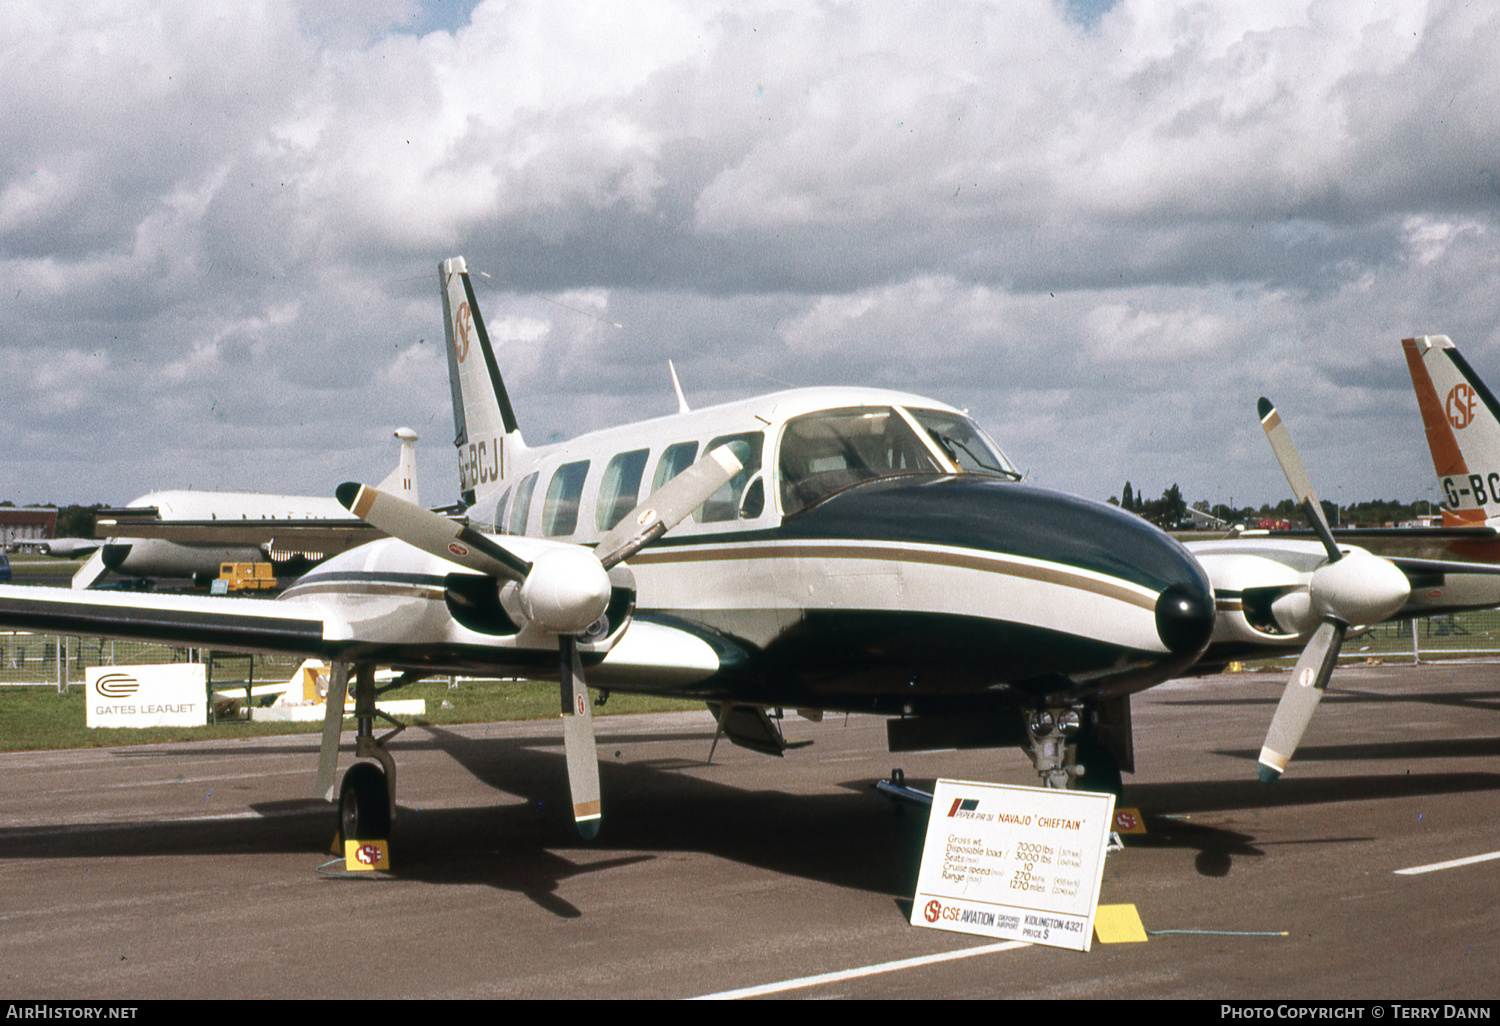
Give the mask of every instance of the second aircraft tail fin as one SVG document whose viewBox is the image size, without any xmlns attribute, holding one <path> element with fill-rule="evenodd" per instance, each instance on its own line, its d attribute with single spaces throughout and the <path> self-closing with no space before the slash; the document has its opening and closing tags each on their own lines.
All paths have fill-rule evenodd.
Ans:
<svg viewBox="0 0 1500 1026">
<path fill-rule="evenodd" d="M 1500 403 L 1459 353 L 1448 337 L 1439 335 L 1405 338 L 1402 343 L 1421 413 L 1440 488 L 1445 499 L 1444 522 L 1452 526 L 1475 526 L 1500 522 Z"/>
<path fill-rule="evenodd" d="M 525 446 L 493 354 L 463 257 L 456 257 L 440 262 L 440 284 L 443 304 L 460 476 L 460 490 L 466 504 L 472 505 L 478 498 L 492 491 L 506 472 L 507 449 L 511 454 Z"/>
<path fill-rule="evenodd" d="M 377 487 L 382 491 L 399 497 L 413 504 L 420 504 L 416 477 L 415 458 L 415 443 L 419 437 L 410 427 L 402 427 L 395 430 L 394 435 L 400 442 L 400 447 L 397 466 Z"/>
</svg>

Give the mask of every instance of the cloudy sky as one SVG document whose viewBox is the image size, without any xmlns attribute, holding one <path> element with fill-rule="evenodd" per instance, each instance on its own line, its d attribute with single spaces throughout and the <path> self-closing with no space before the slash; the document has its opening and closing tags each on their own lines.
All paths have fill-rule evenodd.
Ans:
<svg viewBox="0 0 1500 1026">
<path fill-rule="evenodd" d="M 1398 339 L 1443 332 L 1500 388 L 1500 9 L 1487 1 L 1070 0 L 919 3 L 560 3 L 555 0 L 237 0 L 233 3 L 11 0 L 0 45 L 0 500 L 122 503 L 151 489 L 184 487 L 327 494 L 344 479 L 380 480 L 395 460 L 394 428 L 416 428 L 423 499 L 448 502 L 457 492 L 436 263 L 458 253 L 487 275 L 478 292 L 525 435 L 534 442 L 675 410 L 665 361 L 674 360 L 695 407 L 789 385 L 860 384 L 907 388 L 968 408 L 1036 482 L 1104 499 L 1128 481 L 1150 497 L 1178 482 L 1188 500 L 1276 502 L 1288 493 L 1253 413 L 1260 394 L 1276 400 L 1325 498 L 1433 498 L 1432 473 Z"/>
</svg>

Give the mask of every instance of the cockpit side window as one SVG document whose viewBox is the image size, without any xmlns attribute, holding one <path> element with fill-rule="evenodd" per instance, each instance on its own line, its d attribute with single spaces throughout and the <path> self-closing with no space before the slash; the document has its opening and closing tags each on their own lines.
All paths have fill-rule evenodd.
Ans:
<svg viewBox="0 0 1500 1026">
<path fill-rule="evenodd" d="M 764 437 L 763 432 L 748 432 L 714 438 L 704 449 L 705 453 L 724 445 L 729 445 L 742 464 L 744 468 L 693 513 L 694 520 L 699 523 L 733 521 L 739 518 L 740 502 L 748 482 L 761 468 Z"/>
<path fill-rule="evenodd" d="M 1004 455 L 974 422 L 960 415 L 935 410 L 907 409 L 908 413 L 926 430 L 931 438 L 960 469 L 965 472 L 1001 475 L 1018 481 L 1022 476 Z"/>
<path fill-rule="evenodd" d="M 890 407 L 859 407 L 811 413 L 788 421 L 782 437 L 779 460 L 781 500 L 784 514 L 791 514 L 858 482 L 891 476 L 918 473 L 940 473 L 944 470 L 903 417 Z"/>
</svg>

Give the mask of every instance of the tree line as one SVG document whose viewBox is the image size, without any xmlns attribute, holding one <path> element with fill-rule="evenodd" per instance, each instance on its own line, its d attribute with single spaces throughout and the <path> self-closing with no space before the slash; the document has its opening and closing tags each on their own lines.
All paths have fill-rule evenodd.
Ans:
<svg viewBox="0 0 1500 1026">
<path fill-rule="evenodd" d="M 1396 525 L 1429 515 L 1438 515 L 1441 508 L 1428 501 L 1367 500 L 1341 507 L 1324 499 L 1320 502 L 1330 525 L 1375 526 Z M 1120 495 L 1109 498 L 1110 503 L 1135 513 L 1159 526 L 1173 528 L 1187 525 L 1188 507 L 1176 482 L 1157 499 L 1147 500 L 1126 481 Z M 1225 504 L 1211 504 L 1204 500 L 1193 502 L 1191 507 L 1230 524 L 1252 524 L 1264 519 L 1289 521 L 1295 528 L 1309 526 L 1303 513 L 1293 499 L 1287 498 L 1273 505 L 1231 507 Z"/>
</svg>

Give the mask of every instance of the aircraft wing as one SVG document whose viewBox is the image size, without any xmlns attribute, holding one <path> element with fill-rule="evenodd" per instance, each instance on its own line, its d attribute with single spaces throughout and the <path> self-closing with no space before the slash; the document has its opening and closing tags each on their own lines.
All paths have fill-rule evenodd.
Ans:
<svg viewBox="0 0 1500 1026">
<path fill-rule="evenodd" d="M 311 602 L 277 602 L 238 598 L 85 591 L 40 587 L 0 586 L 0 628 L 37 632 L 146 641 L 185 646 L 330 658 L 347 644 L 348 628 L 336 615 Z"/>
<path fill-rule="evenodd" d="M 95 534 L 101 538 L 135 538 L 161 540 L 187 545 L 214 546 L 256 546 L 286 551 L 317 552 L 331 555 L 386 536 L 383 532 L 358 519 L 171 520 L 166 522 L 153 515 L 106 516 L 102 512 L 96 521 Z"/>
<path fill-rule="evenodd" d="M 1408 619 L 1500 607 L 1500 564 L 1476 563 L 1391 556 L 1387 558 L 1408 577 L 1411 584 L 1411 596 L 1394 619 Z"/>
<path fill-rule="evenodd" d="M 1471 549 L 1477 556 L 1480 546 L 1493 546 L 1500 538 L 1500 531 L 1486 526 L 1466 527 L 1398 528 L 1367 528 L 1333 529 L 1331 533 L 1338 543 L 1355 545 L 1377 555 L 1389 557 L 1406 557 L 1436 560 L 1450 554 L 1464 556 Z M 1238 532 L 1232 539 L 1258 539 L 1307 541 L 1317 539 L 1316 531 L 1303 529 L 1268 531 L 1258 530 Z M 1192 537 L 1199 540 L 1225 537 L 1196 532 Z"/>
</svg>

